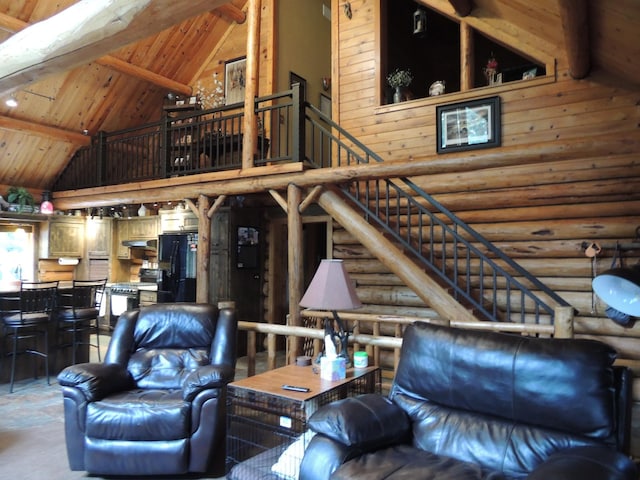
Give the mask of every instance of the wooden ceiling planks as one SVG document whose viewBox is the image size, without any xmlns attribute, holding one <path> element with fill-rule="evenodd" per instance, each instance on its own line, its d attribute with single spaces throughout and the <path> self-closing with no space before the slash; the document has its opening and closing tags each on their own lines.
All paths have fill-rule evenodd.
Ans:
<svg viewBox="0 0 640 480">
<path fill-rule="evenodd" d="M 206 12 L 159 33 L 110 53 L 115 56 L 113 63 L 98 60 L 35 82 L 15 92 L 20 104 L 18 108 L 10 109 L 0 102 L 0 117 L 19 119 L 22 131 L 6 130 L 1 127 L 12 123 L 0 121 L 0 161 L 0 185 L 16 184 L 36 188 L 49 188 L 78 146 L 90 139 L 81 135 L 83 128 L 94 134 L 100 130 L 112 131 L 141 125 L 159 118 L 164 97 L 170 88 L 158 87 L 144 76 L 161 75 L 172 81 L 188 82 L 201 67 L 197 62 L 208 57 L 211 45 L 215 45 L 218 39 L 208 39 L 210 35 L 223 36 L 231 23 L 230 17 L 243 17 L 238 13 L 245 4 L 245 0 L 233 0 L 228 8 L 215 13 Z M 78 1 L 71 0 L 51 2 L 45 0 L 31 1 L 0 0 L 0 41 L 30 24 L 49 17 Z M 49 159 L 47 168 L 41 168 L 33 157 Z M 56 99 L 51 101 L 41 96 L 29 94 L 26 90 Z M 33 127 L 32 133 L 25 128 L 30 121 Z M 69 137 L 81 140 L 70 144 Z M 127 64 L 114 64 L 123 59 Z M 61 130 L 46 130 L 53 126 Z"/>
</svg>

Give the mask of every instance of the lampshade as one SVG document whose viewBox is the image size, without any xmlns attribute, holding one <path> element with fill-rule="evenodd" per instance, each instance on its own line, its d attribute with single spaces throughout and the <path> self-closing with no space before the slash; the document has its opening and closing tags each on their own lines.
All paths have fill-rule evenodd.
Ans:
<svg viewBox="0 0 640 480">
<path fill-rule="evenodd" d="M 323 259 L 320 264 L 310 284 L 300 302 L 301 306 L 314 309 L 323 310 L 349 310 L 358 308 L 362 305 L 358 298 L 353 285 L 343 265 L 342 260 Z"/>
<path fill-rule="evenodd" d="M 597 296 L 608 305 L 621 312 L 636 317 L 640 317 L 640 266 L 635 266 L 630 268 L 614 268 L 606 271 L 594 278 L 592 285 Z"/>
</svg>

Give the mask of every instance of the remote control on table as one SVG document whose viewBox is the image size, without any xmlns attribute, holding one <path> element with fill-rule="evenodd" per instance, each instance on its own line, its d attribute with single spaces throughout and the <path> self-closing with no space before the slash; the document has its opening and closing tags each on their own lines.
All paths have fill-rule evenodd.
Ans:
<svg viewBox="0 0 640 480">
<path fill-rule="evenodd" d="M 287 384 L 283 385 L 282 384 L 282 389 L 287 390 L 299 392 L 305 392 L 305 393 L 310 391 L 310 389 L 306 387 L 295 386 L 291 385 L 285 385 Z"/>
</svg>

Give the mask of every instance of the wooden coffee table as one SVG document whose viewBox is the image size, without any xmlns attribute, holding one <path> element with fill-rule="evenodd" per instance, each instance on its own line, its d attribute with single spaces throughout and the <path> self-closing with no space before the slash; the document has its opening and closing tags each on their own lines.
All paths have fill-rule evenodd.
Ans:
<svg viewBox="0 0 640 480">
<path fill-rule="evenodd" d="M 289 445 L 307 430 L 307 420 L 318 408 L 333 401 L 366 393 L 381 392 L 381 370 L 377 367 L 370 367 L 359 369 L 347 369 L 346 378 L 338 381 L 321 380 L 319 373 L 319 366 L 302 366 L 290 365 L 230 383 L 227 392 L 227 471 L 237 464 L 268 450 Z M 282 389 L 282 385 L 291 385 L 308 388 L 309 392 L 297 392 Z"/>
</svg>

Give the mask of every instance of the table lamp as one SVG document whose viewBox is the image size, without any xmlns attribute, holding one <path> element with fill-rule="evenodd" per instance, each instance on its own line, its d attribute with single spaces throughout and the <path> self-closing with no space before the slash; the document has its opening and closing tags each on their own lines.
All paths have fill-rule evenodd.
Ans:
<svg viewBox="0 0 640 480">
<path fill-rule="evenodd" d="M 318 310 L 327 310 L 332 312 L 333 319 L 338 327 L 337 333 L 328 318 L 325 318 L 325 339 L 328 334 L 332 340 L 338 339 L 341 348 L 338 355 L 346 358 L 348 364 L 348 337 L 349 333 L 345 328 L 344 324 L 337 314 L 337 310 L 351 310 L 363 306 L 358 298 L 353 284 L 344 268 L 342 260 L 323 259 L 320 264 L 310 284 L 300 302 L 300 306 Z"/>
</svg>

